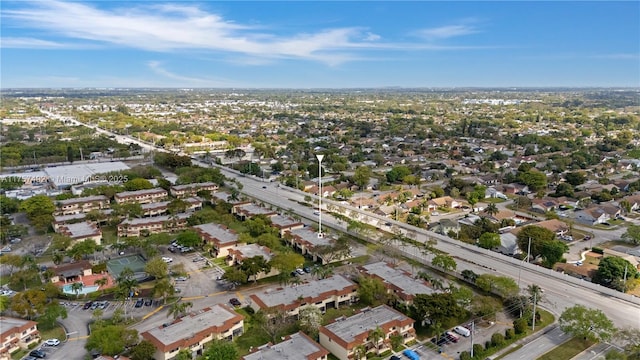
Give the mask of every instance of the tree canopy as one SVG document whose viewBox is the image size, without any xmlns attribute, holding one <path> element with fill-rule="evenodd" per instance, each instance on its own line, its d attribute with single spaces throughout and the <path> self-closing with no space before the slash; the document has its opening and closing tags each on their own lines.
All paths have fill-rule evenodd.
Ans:
<svg viewBox="0 0 640 360">
<path fill-rule="evenodd" d="M 613 323 L 601 310 L 588 308 L 582 305 L 574 305 L 563 312 L 558 320 L 561 329 L 566 332 L 578 337 L 595 341 L 609 341 L 616 329 Z"/>
<path fill-rule="evenodd" d="M 522 228 L 520 232 L 517 235 L 517 242 L 519 249 L 525 253 L 528 251 L 529 238 L 531 241 L 530 256 L 535 259 L 542 254 L 544 244 L 555 239 L 555 233 L 545 228 L 543 228 L 538 226 L 530 225 Z"/>
</svg>

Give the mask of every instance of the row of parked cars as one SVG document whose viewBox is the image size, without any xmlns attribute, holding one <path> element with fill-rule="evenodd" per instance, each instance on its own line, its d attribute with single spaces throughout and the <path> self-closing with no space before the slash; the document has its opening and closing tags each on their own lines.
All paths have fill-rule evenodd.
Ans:
<svg viewBox="0 0 640 360">
<path fill-rule="evenodd" d="M 84 310 L 88 310 L 105 309 L 108 307 L 109 303 L 108 301 L 89 301 L 84 304 L 83 309 Z"/>
<path fill-rule="evenodd" d="M 151 299 L 150 298 L 145 300 L 141 298 L 137 300 L 134 306 L 137 308 L 139 308 L 143 306 L 150 306 L 153 304 L 153 300 Z"/>
<path fill-rule="evenodd" d="M 185 253 L 190 252 L 194 250 L 193 247 L 182 246 L 175 241 L 173 241 L 169 247 L 168 250 L 173 253 L 179 252 L 181 253 Z"/>
<path fill-rule="evenodd" d="M 467 328 L 463 326 L 457 326 L 451 331 L 446 331 L 440 335 L 431 339 L 431 342 L 439 346 L 445 345 L 449 343 L 457 343 L 460 339 L 460 335 L 467 337 L 471 336 L 471 331 Z"/>
</svg>

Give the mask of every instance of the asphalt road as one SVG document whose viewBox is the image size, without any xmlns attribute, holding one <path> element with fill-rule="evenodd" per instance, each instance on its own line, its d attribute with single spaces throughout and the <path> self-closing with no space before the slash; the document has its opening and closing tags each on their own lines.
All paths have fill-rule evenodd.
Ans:
<svg viewBox="0 0 640 360">
<path fill-rule="evenodd" d="M 551 331 L 525 345 L 516 351 L 507 355 L 502 359 L 507 360 L 523 360 L 536 359 L 561 344 L 571 339 L 571 336 L 563 332 L 558 328 L 556 328 Z"/>
</svg>

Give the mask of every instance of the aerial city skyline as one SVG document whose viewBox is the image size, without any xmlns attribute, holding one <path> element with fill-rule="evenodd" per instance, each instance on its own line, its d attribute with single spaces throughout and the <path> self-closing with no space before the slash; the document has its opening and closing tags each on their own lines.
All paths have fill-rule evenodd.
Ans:
<svg viewBox="0 0 640 360">
<path fill-rule="evenodd" d="M 241 87 L 253 88 L 446 87 L 598 87 L 636 87 L 640 85 L 640 5 L 636 2 L 568 2 L 546 3 L 518 2 L 202 2 L 7 1 L 1 9 L 2 88 L 63 87 Z"/>
</svg>

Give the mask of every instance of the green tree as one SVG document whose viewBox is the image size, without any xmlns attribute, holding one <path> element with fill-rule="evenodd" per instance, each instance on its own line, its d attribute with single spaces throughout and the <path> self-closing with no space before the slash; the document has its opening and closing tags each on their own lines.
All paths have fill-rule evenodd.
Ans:
<svg viewBox="0 0 640 360">
<path fill-rule="evenodd" d="M 145 272 L 156 279 L 160 279 L 164 278 L 168 276 L 168 265 L 161 257 L 157 256 L 148 260 L 144 267 Z"/>
<path fill-rule="evenodd" d="M 615 334 L 615 338 L 623 347 L 625 354 L 629 360 L 634 359 L 640 359 L 640 328 L 624 328 L 626 329 L 621 329 Z"/>
<path fill-rule="evenodd" d="M 357 292 L 361 303 L 365 305 L 370 305 L 374 306 L 387 303 L 390 297 L 386 288 L 384 284 L 380 279 L 364 276 L 360 276 L 359 281 L 358 280 L 359 286 Z"/>
<path fill-rule="evenodd" d="M 580 171 L 576 172 L 569 172 L 564 175 L 566 182 L 575 187 L 576 186 L 583 184 L 587 180 L 586 175 L 584 172 Z"/>
<path fill-rule="evenodd" d="M 162 278 L 156 282 L 153 288 L 153 292 L 154 296 L 163 298 L 163 303 L 166 304 L 167 297 L 173 295 L 175 291 L 174 286 L 168 278 Z"/>
<path fill-rule="evenodd" d="M 564 253 L 569 251 L 568 245 L 563 242 L 559 240 L 552 240 L 554 241 L 545 242 L 542 247 L 541 256 L 543 260 L 543 266 L 548 268 L 552 268 L 554 264 L 562 260 Z"/>
<path fill-rule="evenodd" d="M 437 254 L 432 260 L 432 265 L 443 269 L 447 272 L 455 271 L 457 267 L 457 265 L 454 259 L 450 256 L 443 254 Z"/>
<path fill-rule="evenodd" d="M 533 259 L 541 255 L 544 244 L 553 241 L 555 238 L 555 233 L 548 229 L 533 225 L 522 227 L 522 229 L 517 235 L 517 242 L 519 249 L 525 253 L 528 251 L 529 238 L 531 240 L 530 255 Z"/>
<path fill-rule="evenodd" d="M 134 345 L 138 342 L 138 332 L 134 329 L 129 329 L 122 325 L 106 325 L 104 326 L 99 326 L 92 330 L 85 345 L 85 349 L 89 351 L 96 350 L 100 351 L 103 354 L 113 356 L 122 353 L 126 347 L 130 347 Z"/>
<path fill-rule="evenodd" d="M 599 262 L 598 269 L 592 281 L 601 285 L 623 291 L 625 290 L 624 278 L 626 270 L 626 279 L 632 279 L 638 277 L 638 270 L 630 262 L 622 258 L 613 256 L 605 257 Z"/>
<path fill-rule="evenodd" d="M 25 212 L 28 218 L 32 223 L 35 226 L 44 231 L 51 223 L 53 219 L 52 215 L 55 210 L 55 206 L 52 200 L 45 195 L 36 195 L 22 202 L 20 206 L 20 210 Z"/>
<path fill-rule="evenodd" d="M 442 324 L 451 321 L 451 319 L 460 319 L 466 316 L 466 312 L 463 308 L 459 306 L 452 294 L 448 293 L 437 293 L 433 294 L 417 294 L 414 298 L 414 302 L 411 308 L 412 318 L 427 324 L 441 323 Z"/>
<path fill-rule="evenodd" d="M 255 283 L 257 283 L 257 275 L 262 272 L 268 273 L 271 269 L 271 265 L 265 260 L 263 256 L 259 255 L 260 256 L 255 256 L 244 260 L 239 268 L 249 277 L 253 277 Z"/>
<path fill-rule="evenodd" d="M 36 316 L 43 313 L 47 303 L 47 300 L 44 292 L 37 289 L 30 289 L 25 291 L 19 292 L 11 299 L 11 310 L 20 316 L 25 318 L 32 319 Z"/>
<path fill-rule="evenodd" d="M 60 305 L 58 301 L 54 300 L 46 305 L 44 311 L 41 316 L 37 318 L 38 326 L 39 330 L 48 330 L 52 329 L 56 326 L 56 322 L 58 318 L 67 319 L 67 312 L 65 307 Z"/>
<path fill-rule="evenodd" d="M 243 270 L 239 268 L 231 267 L 226 270 L 222 277 L 222 279 L 223 279 L 233 284 L 243 284 L 247 283 L 248 279 L 248 276 Z M 289 273 L 283 273 L 287 276 L 289 276 Z"/>
<path fill-rule="evenodd" d="M 601 310 L 588 308 L 582 305 L 576 305 L 566 309 L 561 315 L 558 321 L 562 331 L 569 333 L 577 337 L 599 342 L 604 341 L 609 341 L 614 333 L 616 329 L 613 323 Z"/>
<path fill-rule="evenodd" d="M 353 176 L 353 180 L 356 185 L 361 189 L 363 189 L 368 183 L 372 175 L 372 173 L 371 169 L 367 166 L 363 165 L 364 166 L 359 166 L 355 171 Z"/>
<path fill-rule="evenodd" d="M 379 350 L 379 344 L 380 340 L 384 339 L 385 335 L 385 331 L 379 327 L 376 327 L 376 328 L 370 331 L 368 335 L 371 340 L 374 344 L 375 347 L 378 352 Z"/>
<path fill-rule="evenodd" d="M 174 319 L 176 319 L 185 315 L 186 315 L 190 308 L 192 308 L 193 304 L 194 303 L 188 302 L 175 302 L 177 303 L 173 303 L 169 309 L 168 316 L 173 316 Z"/>
<path fill-rule="evenodd" d="M 154 358 L 154 354 L 156 349 L 152 343 L 147 340 L 142 340 L 141 342 L 134 346 L 131 352 L 131 360 L 151 360 Z"/>
<path fill-rule="evenodd" d="M 489 292 L 493 292 L 497 294 L 504 299 L 506 299 L 515 296 L 519 291 L 518 285 L 512 278 L 504 276 L 500 276 L 488 274 L 482 274 L 477 277 L 475 282 L 478 287 L 483 290 Z"/>
<path fill-rule="evenodd" d="M 176 239 L 177 243 L 180 245 L 188 247 L 199 247 L 202 243 L 202 241 L 199 235 L 195 231 L 191 230 L 186 230 L 178 235 Z"/>
<path fill-rule="evenodd" d="M 639 245 L 640 243 L 640 225 L 637 225 L 629 224 L 626 231 L 622 236 L 622 240 L 629 242 L 635 245 Z"/>
<path fill-rule="evenodd" d="M 236 346 L 233 342 L 216 340 L 209 345 L 202 356 L 206 360 L 236 360 L 239 358 L 239 354 L 238 350 Z"/>
<path fill-rule="evenodd" d="M 277 254 L 271 259 L 270 263 L 272 267 L 278 269 L 282 273 L 287 275 L 304 264 L 304 258 L 302 255 L 292 252 L 282 252 Z"/>
<path fill-rule="evenodd" d="M 143 178 L 136 178 L 128 181 L 124 183 L 124 186 L 127 191 L 134 191 L 150 189 L 154 188 L 153 184 L 148 180 Z"/>
<path fill-rule="evenodd" d="M 487 205 L 487 206 L 484 210 L 484 212 L 492 216 L 498 213 L 499 211 L 495 203 L 491 203 Z"/>
<path fill-rule="evenodd" d="M 0 314 L 4 314 L 5 311 L 9 308 L 10 304 L 10 298 L 7 296 L 0 296 Z"/>
<path fill-rule="evenodd" d="M 488 249 L 493 249 L 498 247 L 501 245 L 500 236 L 494 233 L 490 233 L 486 232 L 488 233 L 483 233 L 480 237 L 478 241 L 478 245 L 483 248 Z"/>
<path fill-rule="evenodd" d="M 312 338 L 316 338 L 318 334 L 319 328 L 322 324 L 323 317 L 322 316 L 322 312 L 317 307 L 313 306 L 308 306 L 302 308 L 299 313 L 298 322 L 300 329 Z"/>
</svg>

